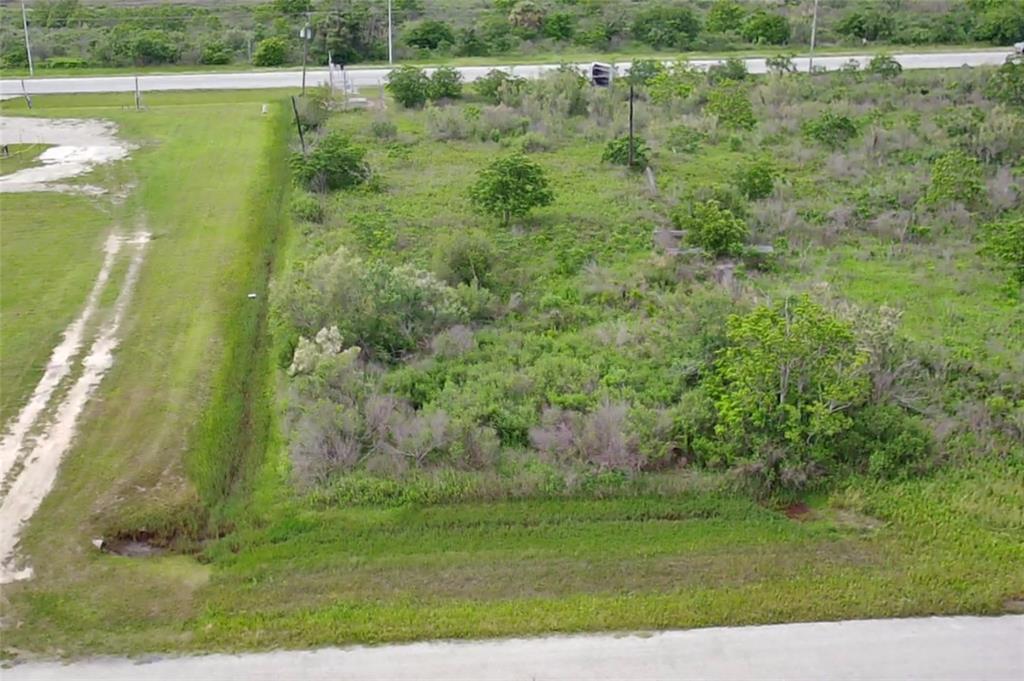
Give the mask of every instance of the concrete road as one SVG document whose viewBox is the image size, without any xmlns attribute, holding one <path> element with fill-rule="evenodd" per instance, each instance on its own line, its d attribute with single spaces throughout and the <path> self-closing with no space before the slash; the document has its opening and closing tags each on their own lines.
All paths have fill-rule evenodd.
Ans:
<svg viewBox="0 0 1024 681">
<path fill-rule="evenodd" d="M 473 681 L 574 679 L 601 680 L 701 679 L 711 681 L 881 679 L 1019 681 L 1024 678 L 1024 615 L 994 618 L 960 617 L 854 621 L 672 631 L 645 635 L 591 635 L 469 642 L 445 642 L 387 646 L 157 659 L 136 662 L 120 659 L 100 659 L 70 664 L 29 662 L 0 672 L 3 681 L 73 680 L 78 681 L 144 679 L 154 681 L 186 679 L 270 681 L 417 680 Z"/>
<path fill-rule="evenodd" d="M 138 77 L 141 91 L 297 88 L 301 86 L 301 71 L 256 71 L 252 72 L 146 75 Z M 0 99 L 23 95 L 23 89 L 30 94 L 91 93 L 104 92 L 133 92 L 136 79 L 132 76 L 17 79 L 0 80 Z M 895 58 L 907 69 L 955 68 L 962 66 L 1000 65 L 1012 53 L 1009 49 L 947 53 L 895 54 Z M 347 70 L 347 78 L 357 87 L 375 86 L 382 83 L 389 72 L 387 68 Z M 815 66 L 834 71 L 852 59 L 865 66 L 871 56 L 821 56 L 814 59 Z M 499 67 L 522 77 L 533 78 L 558 67 L 557 63 Z M 487 74 L 494 66 L 458 67 L 465 81 L 470 82 Z M 321 68 L 307 72 L 307 84 L 316 85 L 328 82 L 328 70 Z M 765 58 L 745 59 L 748 69 L 753 73 L 766 73 Z M 793 60 L 798 70 L 807 71 L 808 58 L 800 57 Z M 693 64 L 705 68 L 722 60 L 693 60 Z M 615 65 L 620 72 L 628 72 L 629 62 L 622 62 Z"/>
</svg>

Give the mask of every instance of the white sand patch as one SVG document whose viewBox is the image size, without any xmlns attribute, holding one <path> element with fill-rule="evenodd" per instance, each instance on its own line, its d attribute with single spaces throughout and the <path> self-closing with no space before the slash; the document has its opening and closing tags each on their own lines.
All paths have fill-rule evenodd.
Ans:
<svg viewBox="0 0 1024 681">
<path fill-rule="evenodd" d="M 57 407 L 52 420 L 34 442 L 27 443 L 24 464 L 19 470 L 8 469 L 2 481 L 10 489 L 0 504 L 0 584 L 31 577 L 32 567 L 18 568 L 16 550 L 22 526 L 35 512 L 54 483 L 60 463 L 71 445 L 77 422 L 91 395 L 113 362 L 113 353 L 119 342 L 117 334 L 124 317 L 143 262 L 145 251 L 150 235 L 143 231 L 120 241 L 131 254 L 131 259 L 110 319 L 101 326 L 88 352 L 82 360 L 82 372 Z"/>
<path fill-rule="evenodd" d="M 61 182 L 85 173 L 97 166 L 126 158 L 131 147 L 118 139 L 116 126 L 112 123 L 96 120 L 54 119 L 15 117 L 0 117 L 0 144 L 31 144 L 36 143 L 56 145 L 42 153 L 38 159 L 42 165 L 23 169 L 0 177 L 0 193 L 49 191 L 78 192 L 93 194 L 104 193 L 102 188 L 86 185 L 68 185 Z"/>
<path fill-rule="evenodd" d="M 121 247 L 122 239 L 112 234 L 106 240 L 104 261 L 86 300 L 85 307 L 66 329 L 61 342 L 53 350 L 45 371 L 28 401 L 8 428 L 0 443 L 0 481 L 5 479 L 26 445 L 25 439 L 31 428 L 50 401 L 53 393 L 72 367 L 72 361 L 77 355 L 82 344 L 85 330 L 96 311 L 99 298 L 108 281 L 115 259 Z"/>
</svg>

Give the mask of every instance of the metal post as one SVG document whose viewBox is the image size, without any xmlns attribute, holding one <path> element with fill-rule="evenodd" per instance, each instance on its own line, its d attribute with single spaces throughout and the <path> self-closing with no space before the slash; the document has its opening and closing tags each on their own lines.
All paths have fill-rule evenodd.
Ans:
<svg viewBox="0 0 1024 681">
<path fill-rule="evenodd" d="M 139 78 L 137 74 L 134 79 L 135 87 L 135 103 L 137 111 L 141 110 L 141 98 L 139 84 Z"/>
<path fill-rule="evenodd" d="M 389 65 L 393 65 L 393 33 L 392 10 L 392 0 L 388 0 L 387 8 L 388 18 L 388 59 Z"/>
<path fill-rule="evenodd" d="M 306 147 L 303 132 L 295 98 L 293 95 L 291 101 L 296 124 L 300 140 L 303 155 L 306 155 Z"/>
<path fill-rule="evenodd" d="M 21 79 L 21 83 L 24 97 L 26 101 L 28 108 L 31 109 L 33 108 L 32 99 L 27 90 L 26 85 L 24 79 Z"/>
<path fill-rule="evenodd" d="M 813 73 L 813 60 L 816 37 L 816 30 L 818 15 L 819 0 L 814 0 L 812 21 L 810 42 L 810 46 L 808 62 L 808 73 Z"/>
<path fill-rule="evenodd" d="M 634 86 L 632 82 L 630 83 L 629 100 L 629 137 L 628 160 L 628 165 L 631 169 L 634 164 Z"/>
<path fill-rule="evenodd" d="M 306 90 L 306 74 L 307 62 L 308 42 L 304 36 L 303 41 L 302 72 L 302 95 L 305 96 Z"/>
<path fill-rule="evenodd" d="M 24 35 L 30 76 L 34 76 L 34 67 L 29 36 L 26 7 L 24 0 L 22 0 L 21 5 L 23 20 Z"/>
</svg>

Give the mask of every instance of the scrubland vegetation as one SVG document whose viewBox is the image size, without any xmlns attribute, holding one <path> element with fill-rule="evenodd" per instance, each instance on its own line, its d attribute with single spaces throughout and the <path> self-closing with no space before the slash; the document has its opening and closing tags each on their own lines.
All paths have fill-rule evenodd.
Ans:
<svg viewBox="0 0 1024 681">
<path fill-rule="evenodd" d="M 643 62 L 634 69 L 636 135 L 630 155 L 627 81 L 596 89 L 567 69 L 530 83 L 497 73 L 471 86 L 406 70 L 389 82 L 385 106 L 353 111 L 319 91 L 297 105 L 307 150 L 280 117 L 264 119 L 266 165 L 252 178 L 241 253 L 230 292 L 257 291 L 252 308 L 228 308 L 225 347 L 196 352 L 208 369 L 200 418 L 172 479 L 151 471 L 160 495 L 95 502 L 109 483 L 87 474 L 97 460 L 119 482 L 117 462 L 136 460 L 124 423 L 115 447 L 74 452 L 27 538 L 30 555 L 57 550 L 63 560 L 4 593 L 5 653 L 82 653 L 298 647 L 339 643 L 953 613 L 996 614 L 1019 608 L 1024 589 L 1024 301 L 1020 279 L 1024 141 L 1019 62 L 995 69 L 900 73 L 880 58 L 869 70 L 793 75 L 782 59 L 769 77 L 750 77 L 736 61 L 707 73 Z M 134 559 L 91 550 L 87 536 L 146 540 L 159 555 Z M 205 146 L 152 146 L 141 157 L 147 168 L 165 168 Z M 218 271 L 216 263 L 156 260 L 157 272 Z M 143 126 L 155 105 L 136 120 L 106 108 L 141 141 L 161 131 Z M 189 109 L 196 125 L 225 111 L 205 104 Z M 162 212 L 179 204 L 144 193 Z M 127 400 L 133 389 L 102 394 Z"/>
<path fill-rule="evenodd" d="M 619 0 L 395 0 L 394 11 L 396 57 L 403 60 L 437 60 L 497 57 L 559 59 L 556 55 L 618 52 L 768 50 L 783 52 L 810 44 L 813 2 L 770 3 L 730 0 L 640 3 Z M 270 2 L 151 4 L 94 3 L 77 0 L 39 0 L 28 7 L 37 69 L 64 70 L 119 66 L 252 64 L 263 68 L 301 62 L 300 29 L 308 23 L 315 34 L 309 46 L 313 63 L 325 64 L 329 54 L 345 64 L 387 60 L 387 5 L 369 0 L 274 0 Z M 862 49 L 871 45 L 1008 45 L 1024 39 L 1024 7 L 1019 0 L 857 0 L 820 3 L 817 45 Z M 19 6 L 0 7 L 0 58 L 5 69 L 27 67 Z"/>
</svg>

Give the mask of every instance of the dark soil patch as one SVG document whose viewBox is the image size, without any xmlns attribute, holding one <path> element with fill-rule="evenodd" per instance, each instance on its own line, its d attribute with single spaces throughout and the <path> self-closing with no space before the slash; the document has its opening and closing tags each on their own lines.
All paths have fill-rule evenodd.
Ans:
<svg viewBox="0 0 1024 681">
<path fill-rule="evenodd" d="M 804 521 L 811 520 L 813 517 L 813 513 L 810 507 L 805 502 L 796 502 L 786 507 L 784 510 L 785 515 L 791 520 Z"/>
<path fill-rule="evenodd" d="M 129 539 L 121 539 L 105 542 L 103 546 L 103 550 L 110 553 L 122 556 L 131 557 L 146 557 L 160 555 L 167 553 L 167 549 L 150 543 L 146 541 L 142 541 Z"/>
</svg>

